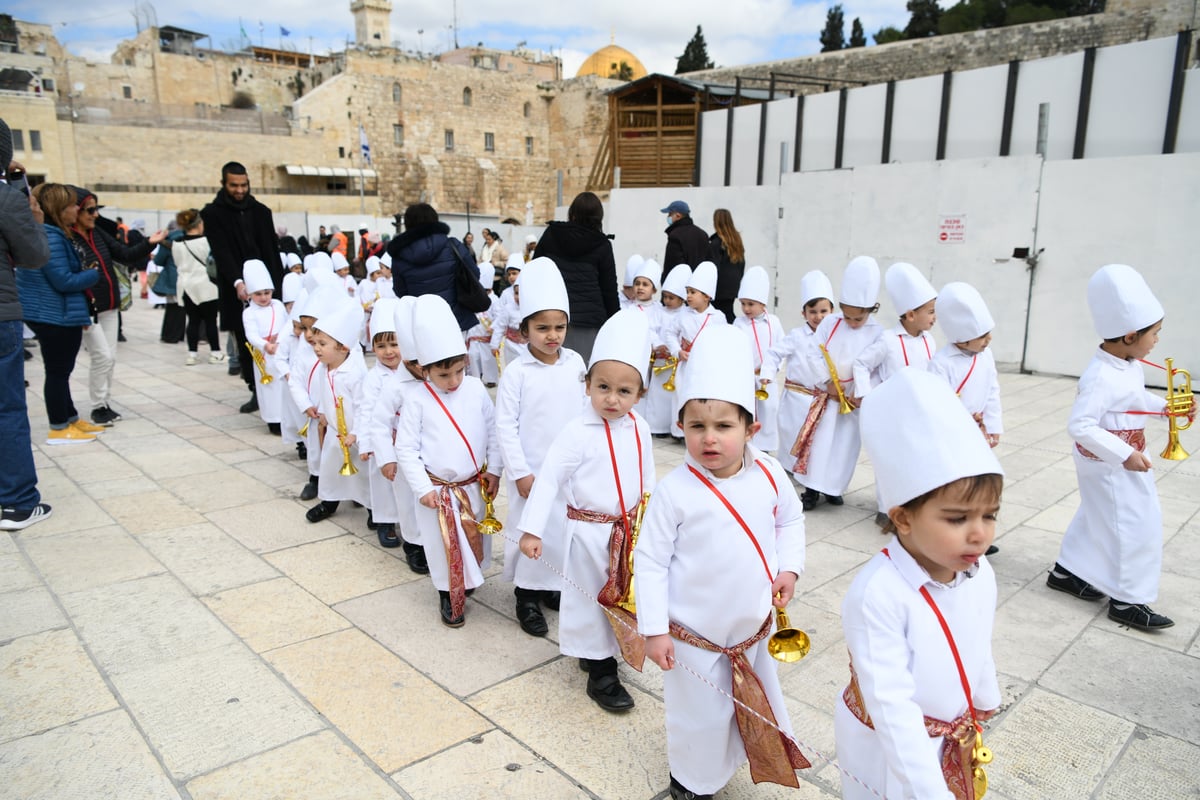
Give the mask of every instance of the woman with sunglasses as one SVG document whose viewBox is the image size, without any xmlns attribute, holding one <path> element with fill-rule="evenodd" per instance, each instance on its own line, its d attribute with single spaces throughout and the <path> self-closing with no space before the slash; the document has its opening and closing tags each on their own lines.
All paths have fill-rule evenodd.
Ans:
<svg viewBox="0 0 1200 800">
<path fill-rule="evenodd" d="M 118 311 L 121 301 L 114 260 L 130 264 L 145 262 L 158 243 L 165 240 L 167 234 L 161 229 L 138 244 L 126 246 L 96 225 L 99 208 L 96 195 L 83 188 L 73 187 L 77 198 L 78 214 L 72 229 L 72 242 L 85 267 L 95 268 L 101 277 L 89 293 L 93 323 L 84 333 L 83 343 L 90 355 L 89 390 L 92 409 L 91 419 L 94 424 L 109 427 L 122 416 L 110 406 L 111 388 L 117 353 Z"/>
</svg>

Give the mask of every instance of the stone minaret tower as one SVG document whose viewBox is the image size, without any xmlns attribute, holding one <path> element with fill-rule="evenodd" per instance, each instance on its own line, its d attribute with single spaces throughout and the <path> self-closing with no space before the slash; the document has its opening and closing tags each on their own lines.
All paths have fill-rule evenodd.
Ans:
<svg viewBox="0 0 1200 800">
<path fill-rule="evenodd" d="M 356 44 L 366 47 L 391 47 L 390 18 L 392 7 L 390 0 L 352 0 L 350 8 L 355 21 Z"/>
</svg>

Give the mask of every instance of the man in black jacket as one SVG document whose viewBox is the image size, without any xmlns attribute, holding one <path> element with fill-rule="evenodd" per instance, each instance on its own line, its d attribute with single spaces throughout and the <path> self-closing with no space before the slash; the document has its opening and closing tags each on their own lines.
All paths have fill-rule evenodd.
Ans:
<svg viewBox="0 0 1200 800">
<path fill-rule="evenodd" d="M 667 273 L 679 264 L 688 264 L 693 270 L 701 262 L 709 259 L 709 241 L 708 234 L 694 223 L 690 215 L 690 208 L 687 203 L 681 200 L 676 200 L 660 211 L 668 215 L 669 225 L 665 232 L 668 238 L 663 264 L 662 281 L 665 281 Z"/>
<path fill-rule="evenodd" d="M 249 297 L 242 279 L 243 264 L 249 259 L 259 259 L 266 265 L 279 297 L 282 280 L 282 268 L 272 212 L 250 194 L 250 184 L 245 166 L 237 162 L 228 162 L 222 168 L 221 188 L 213 200 L 201 210 L 207 238 L 217 266 L 221 329 L 231 332 L 236 340 L 242 377 L 251 391 L 251 399 L 239 408 L 244 414 L 259 410 L 255 394 L 253 361 L 246 352 L 242 312 Z"/>
</svg>

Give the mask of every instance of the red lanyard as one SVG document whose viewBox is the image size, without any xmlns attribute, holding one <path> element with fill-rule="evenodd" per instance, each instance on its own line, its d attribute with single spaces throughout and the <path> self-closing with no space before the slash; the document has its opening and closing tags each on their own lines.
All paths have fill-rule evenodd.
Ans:
<svg viewBox="0 0 1200 800">
<path fill-rule="evenodd" d="M 762 354 L 760 340 L 756 328 L 756 322 L 755 318 L 751 318 L 752 330 L 760 364 L 762 361 Z M 768 347 L 773 346 L 773 337 L 770 325 L 768 321 L 767 325 L 769 338 L 768 343 Z"/>
<path fill-rule="evenodd" d="M 909 361 L 904 340 L 904 334 L 899 334 L 898 337 L 902 350 L 905 366 L 910 366 Z M 923 335 L 921 339 L 925 346 L 928 359 L 932 361 L 932 357 L 927 339 Z"/>
<path fill-rule="evenodd" d="M 271 313 L 271 319 L 267 334 L 264 338 L 266 341 L 270 341 L 273 334 L 275 319 L 275 308 L 273 302 L 269 306 Z"/>
<path fill-rule="evenodd" d="M 835 321 L 835 323 L 829 335 L 826 340 L 825 344 L 826 348 L 827 348 L 834 335 L 837 331 L 843 319 L 842 317 L 838 317 Z"/>
<path fill-rule="evenodd" d="M 612 468 L 622 517 L 625 519 L 626 527 L 630 524 L 628 517 L 630 512 L 624 503 L 619 471 L 610 427 L 608 419 L 603 419 Z M 629 415 L 633 423 L 637 449 L 639 477 L 639 489 L 638 496 L 640 502 L 644 489 L 644 479 L 642 463 L 642 446 L 635 418 L 631 411 Z"/>
<path fill-rule="evenodd" d="M 972 722 L 977 732 L 982 732 L 982 727 L 977 720 L 973 703 L 973 697 L 968 679 L 952 633 L 938 606 L 925 586 L 921 586 L 919 591 L 934 613 L 943 631 L 956 664 Z M 891 559 L 888 549 L 884 547 L 882 551 L 884 555 Z"/>
<path fill-rule="evenodd" d="M 319 358 L 314 364 L 310 371 L 307 382 L 306 387 L 311 399 L 311 383 L 317 368 L 321 363 Z"/>
<path fill-rule="evenodd" d="M 708 322 L 712 316 L 711 314 L 706 314 L 702 323 L 696 334 L 685 349 L 688 352 L 690 352 L 699 336 L 703 331 Z"/>
<path fill-rule="evenodd" d="M 467 438 L 457 423 L 455 419 L 432 386 L 427 382 L 423 383 L 446 415 L 466 446 L 477 472 L 480 472 L 478 461 L 477 461 L 472 448 Z"/>
<path fill-rule="evenodd" d="M 327 370 L 327 379 L 330 387 L 331 397 L 334 403 L 334 407 L 337 408 L 341 406 L 341 403 L 335 389 L 335 376 L 333 371 Z"/>
<path fill-rule="evenodd" d="M 688 463 L 688 468 L 696 478 L 702 482 L 722 503 L 741 527 L 754 546 L 764 567 L 769 583 L 774 583 L 774 579 L 762 548 L 748 525 L 734 507 L 712 482 Z M 765 474 L 778 496 L 778 491 L 774 480 L 767 469 L 760 461 L 756 460 L 756 464 Z"/>
<path fill-rule="evenodd" d="M 961 395 L 961 392 L 965 385 L 968 381 L 972 374 L 977 362 L 978 354 L 975 354 L 972 359 L 971 365 L 966 375 L 956 389 L 956 395 Z"/>
</svg>

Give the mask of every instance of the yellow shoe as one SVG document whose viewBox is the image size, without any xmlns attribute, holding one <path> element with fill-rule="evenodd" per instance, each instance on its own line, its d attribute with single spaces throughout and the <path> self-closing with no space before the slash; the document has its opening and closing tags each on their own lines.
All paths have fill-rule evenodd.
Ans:
<svg viewBox="0 0 1200 800">
<path fill-rule="evenodd" d="M 69 426 L 65 429 L 50 429 L 46 443 L 49 445 L 63 445 L 80 444 L 92 442 L 96 440 L 95 436 L 72 427 Z"/>
<path fill-rule="evenodd" d="M 102 433 L 106 430 L 106 428 L 87 422 L 83 418 L 79 418 L 69 426 L 82 433 L 91 435 Z"/>
</svg>

